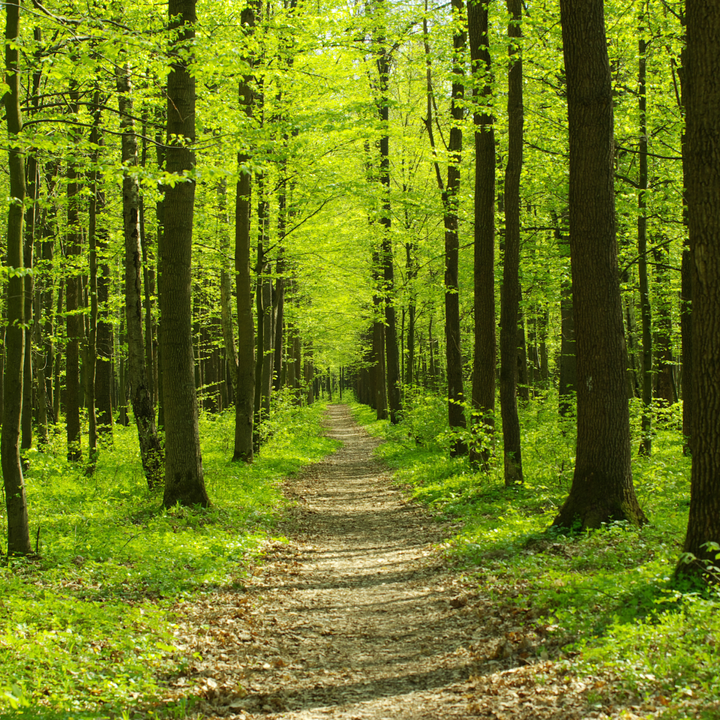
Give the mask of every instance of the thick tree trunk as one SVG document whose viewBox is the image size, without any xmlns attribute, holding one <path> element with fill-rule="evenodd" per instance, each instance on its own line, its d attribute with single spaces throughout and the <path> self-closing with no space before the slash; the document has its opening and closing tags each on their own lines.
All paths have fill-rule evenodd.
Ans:
<svg viewBox="0 0 720 720">
<path fill-rule="evenodd" d="M 508 157 L 505 174 L 504 197 L 505 221 L 505 243 L 503 263 L 503 281 L 501 297 L 500 345 L 501 360 L 500 377 L 500 396 L 504 452 L 504 481 L 507 486 L 523 483 L 520 428 L 517 405 L 517 342 L 519 278 L 520 228 L 520 185 L 523 157 L 523 133 L 524 115 L 522 81 L 522 62 L 520 47 L 515 40 L 522 37 L 521 25 L 522 11 L 521 0 L 507 0 L 507 8 L 511 18 L 508 29 L 510 66 L 508 76 Z"/>
<path fill-rule="evenodd" d="M 3 380 L 4 394 L 3 420 L 0 443 L 0 459 L 2 468 L 8 523 L 8 555 L 28 555 L 31 551 L 26 497 L 19 448 L 23 392 L 24 348 L 25 339 L 24 320 L 23 274 L 10 272 L 7 287 L 7 302 L 8 322 L 5 339 L 6 355 Z M 7 243 L 7 266 L 9 270 L 23 270 L 23 205 L 25 198 L 25 163 L 18 137 L 22 130 L 20 104 L 19 51 L 18 47 L 20 2 L 16 4 L 6 4 L 5 61 L 7 87 L 4 98 L 9 140 L 8 160 L 10 181 L 10 202 L 8 210 Z"/>
<path fill-rule="evenodd" d="M 191 323 L 191 269 L 195 179 L 184 177 L 174 184 L 165 186 L 164 230 L 159 254 L 160 272 L 159 295 L 162 324 L 161 336 L 165 413 L 166 447 L 164 506 L 210 504 L 205 487 L 199 436 L 197 399 L 195 383 Z M 196 0 L 169 0 L 170 27 L 178 32 L 170 50 L 172 63 L 167 86 L 167 171 L 178 176 L 186 176 L 194 170 L 195 158 L 190 144 L 195 141 L 195 80 L 189 69 L 188 56 L 195 38 Z"/>
<path fill-rule="evenodd" d="M 637 501 L 632 483 L 628 401 L 625 382 L 626 355 L 624 342 L 615 228 L 612 88 L 605 33 L 603 0 L 561 0 L 561 18 L 567 83 L 570 148 L 570 240 L 577 353 L 577 440 L 575 472 L 570 493 L 554 522 L 554 526 L 571 527 L 578 521 L 581 527 L 595 528 L 606 522 L 625 519 L 637 523 L 645 522 L 645 517 Z"/>
<path fill-rule="evenodd" d="M 691 563 L 680 562 L 679 572 L 701 574 L 708 563 L 716 567 L 717 545 L 720 541 L 720 425 L 717 420 L 720 403 L 720 205 L 717 200 L 720 195 L 720 6 L 713 0 L 688 0 L 686 13 L 687 33 L 685 76 L 686 142 L 684 157 L 692 275 L 692 333 L 694 401 L 693 407 L 691 501 L 684 552 L 697 560 Z M 709 579 L 720 582 L 717 570 L 709 570 Z"/>
<path fill-rule="evenodd" d="M 475 132 L 474 263 L 473 283 L 474 289 L 474 345 L 472 405 L 482 440 L 480 448 L 471 448 L 471 459 L 479 463 L 487 472 L 494 434 L 496 341 L 495 326 L 494 250 L 495 240 L 495 152 L 494 119 L 492 113 L 492 77 L 488 30 L 488 4 L 472 1 L 468 3 L 468 34 L 475 87 L 473 92 L 476 108 L 474 115 Z"/>
<path fill-rule="evenodd" d="M 125 66 L 118 67 L 116 75 L 120 118 L 122 133 L 122 161 L 125 169 L 123 179 L 123 214 L 125 258 L 125 313 L 128 343 L 128 378 L 132 408 L 137 428 L 142 464 L 149 488 L 153 490 L 161 486 L 164 467 L 163 449 L 156 429 L 154 408 L 146 364 L 145 345 L 143 331 L 142 278 L 143 274 L 142 251 L 140 243 L 140 190 L 138 181 L 132 170 L 138 167 L 138 150 L 132 117 L 133 110 L 129 69 Z"/>
</svg>

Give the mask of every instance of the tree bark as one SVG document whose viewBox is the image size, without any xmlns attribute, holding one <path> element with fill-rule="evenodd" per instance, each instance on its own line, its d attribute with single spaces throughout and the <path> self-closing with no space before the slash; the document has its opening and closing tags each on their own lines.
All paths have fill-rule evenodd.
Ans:
<svg viewBox="0 0 720 720">
<path fill-rule="evenodd" d="M 29 274 L 24 277 L 24 285 L 25 301 L 24 314 L 26 326 L 24 351 L 23 398 L 21 448 L 25 450 L 32 448 L 33 432 L 33 364 L 33 332 L 37 318 L 33 317 L 34 284 L 34 274 Z M 37 158 L 35 154 L 31 154 L 28 158 L 26 165 L 26 199 L 28 206 L 25 212 L 24 233 L 23 263 L 26 270 L 32 271 L 34 267 L 34 248 L 37 224 L 39 183 L 39 176 Z"/>
<path fill-rule="evenodd" d="M 93 148 L 92 155 L 93 169 L 89 172 L 90 196 L 88 210 L 89 279 L 90 313 L 86 357 L 86 391 L 88 411 L 88 459 L 87 474 L 91 474 L 95 471 L 98 449 L 98 432 L 96 406 L 97 335 L 97 330 L 99 319 L 99 310 L 97 293 L 98 283 L 98 210 L 102 213 L 104 202 L 98 203 L 98 196 L 101 191 L 102 178 L 97 167 L 102 143 L 102 135 L 100 131 L 101 113 L 100 90 L 96 87 L 93 98 L 93 123 L 90 139 Z"/>
<path fill-rule="evenodd" d="M 129 70 L 126 65 L 118 68 L 116 75 L 120 120 L 122 135 L 123 189 L 123 204 L 125 292 L 125 312 L 128 346 L 128 381 L 133 412 L 138 433 L 141 459 L 148 486 L 152 490 L 161 486 L 164 468 L 164 454 L 155 423 L 155 413 L 148 376 L 143 329 L 142 279 L 143 273 L 142 251 L 140 243 L 140 188 L 136 173 L 138 165 L 138 150 L 132 117 L 133 111 Z"/>
<path fill-rule="evenodd" d="M 81 237 L 79 223 L 79 212 L 80 190 L 78 180 L 78 170 L 71 160 L 67 170 L 67 230 L 66 251 L 68 270 L 65 295 L 67 316 L 66 323 L 67 340 L 66 357 L 66 379 L 65 406 L 68 462 L 79 462 L 82 458 L 80 412 L 80 345 L 82 333 L 82 322 L 80 317 L 81 299 L 80 275 L 78 267 Z M 70 109 L 74 116 L 78 114 L 79 91 L 75 80 L 71 78 L 69 95 L 70 99 Z"/>
<path fill-rule="evenodd" d="M 507 487 L 523 482 L 520 428 L 517 405 L 517 339 L 519 283 L 520 223 L 520 185 L 523 157 L 523 131 L 524 117 L 522 79 L 523 69 L 521 51 L 517 39 L 522 37 L 522 9 L 521 0 L 507 0 L 507 8 L 511 18 L 508 28 L 510 65 L 508 76 L 508 156 L 505 174 L 504 195 L 505 223 L 505 244 L 503 262 L 503 281 L 501 297 L 500 346 L 501 357 L 500 378 L 500 396 L 504 452 L 504 480 Z"/>
<path fill-rule="evenodd" d="M 398 346 L 394 284 L 394 257 L 391 232 L 390 173 L 389 89 L 390 53 L 387 47 L 382 26 L 377 43 L 377 65 L 379 80 L 378 112 L 381 130 L 379 179 L 381 188 L 381 211 L 379 221 L 382 234 L 381 239 L 380 262 L 382 270 L 382 300 L 384 308 L 385 375 L 389 416 L 391 423 L 395 424 L 399 423 L 401 410 L 400 367 Z M 381 0 L 378 4 L 383 12 L 385 0 Z"/>
<path fill-rule="evenodd" d="M 638 210 L 637 228 L 639 288 L 641 300 L 642 340 L 642 399 L 643 409 L 641 421 L 641 436 L 640 454 L 650 457 L 652 450 L 651 426 L 653 390 L 653 360 L 651 307 L 647 263 L 647 201 L 648 179 L 648 154 L 646 76 L 646 42 L 644 38 L 644 19 L 641 13 L 638 46 L 638 102 L 640 130 L 639 147 Z"/>
<path fill-rule="evenodd" d="M 463 0 L 451 0 L 456 23 L 453 35 L 454 56 L 452 75 L 451 106 L 452 123 L 449 135 L 447 181 L 443 195 L 445 239 L 445 319 L 446 359 L 448 390 L 448 422 L 451 430 L 465 428 L 466 422 L 464 409 L 463 366 L 461 343 L 459 304 L 459 226 L 458 213 L 460 182 L 460 169 L 462 149 L 462 129 L 464 94 L 464 84 L 462 58 L 466 48 L 466 32 L 462 29 Z M 468 452 L 467 444 L 458 438 L 452 444 L 451 455 L 464 455 Z"/>
<path fill-rule="evenodd" d="M 23 395 L 24 351 L 25 336 L 24 319 L 23 234 L 23 205 L 26 193 L 24 156 L 20 146 L 19 136 L 22 131 L 22 120 L 20 106 L 19 50 L 17 43 L 20 21 L 20 0 L 15 4 L 6 3 L 5 57 L 6 81 L 7 88 L 4 97 L 9 143 L 8 159 L 10 182 L 10 202 L 8 210 L 7 243 L 7 266 L 9 274 L 7 289 L 7 303 L 8 321 L 5 338 L 6 356 L 3 381 L 4 393 L 3 419 L 0 442 L 0 457 L 2 468 L 8 523 L 8 555 L 26 555 L 31 553 L 26 495 L 19 449 Z"/>
<path fill-rule="evenodd" d="M 177 32 L 170 50 L 172 63 L 167 85 L 167 171 L 177 176 L 178 181 L 165 187 L 164 228 L 159 254 L 160 272 L 159 295 L 162 324 L 161 338 L 165 412 L 166 448 L 164 506 L 170 507 L 176 504 L 209 506 L 209 500 L 205 487 L 199 436 L 197 399 L 195 383 L 191 322 L 191 269 L 195 181 L 192 175 L 195 163 L 194 152 L 190 146 L 195 141 L 195 80 L 189 69 L 189 56 L 195 36 L 196 0 L 168 0 L 170 27 Z"/>
<path fill-rule="evenodd" d="M 684 545 L 685 559 L 696 558 L 694 562 L 681 562 L 678 569 L 681 574 L 704 574 L 706 562 L 716 567 L 720 538 L 720 426 L 717 421 L 720 404 L 720 206 L 717 199 L 720 195 L 720 6 L 712 0 L 688 0 L 686 12 L 687 33 L 685 75 L 686 143 L 684 157 L 690 244 L 690 265 L 692 276 L 692 332 L 694 403 L 693 407 L 691 497 L 687 532 Z M 717 571 L 712 569 L 707 577 L 715 582 L 720 581 Z"/>
<path fill-rule="evenodd" d="M 237 373 L 235 387 L 235 427 L 233 461 L 253 462 L 253 437 L 255 382 L 255 333 L 252 306 L 252 285 L 250 255 L 251 249 L 250 228 L 252 176 L 248 164 L 250 158 L 248 152 L 240 152 L 237 157 L 239 172 L 236 190 L 235 223 L 235 261 L 236 303 L 238 334 Z M 249 121 L 253 114 L 252 75 L 245 75 L 239 85 L 239 101 L 241 112 Z M 241 12 L 242 25 L 248 35 L 252 34 L 255 23 L 255 6 L 252 2 Z"/>
<path fill-rule="evenodd" d="M 626 363 L 615 230 L 613 109 L 611 80 L 605 33 L 603 0 L 560 0 L 561 18 L 567 84 L 570 149 L 570 240 L 577 353 L 577 432 L 576 465 L 570 493 L 553 524 L 567 529 L 577 522 L 584 528 L 595 528 L 606 522 L 625 519 L 635 523 L 645 522 L 645 517 L 637 501 L 632 482 L 628 403 L 625 379 Z"/>
<path fill-rule="evenodd" d="M 496 341 L 495 326 L 494 252 L 495 238 L 495 152 L 494 119 L 492 113 L 492 75 L 488 31 L 488 5 L 478 0 L 468 0 L 468 35 L 474 80 L 475 168 L 474 213 L 474 349 L 472 395 L 472 407 L 480 437 L 480 448 L 471 447 L 470 456 L 487 472 L 494 434 Z"/>
</svg>

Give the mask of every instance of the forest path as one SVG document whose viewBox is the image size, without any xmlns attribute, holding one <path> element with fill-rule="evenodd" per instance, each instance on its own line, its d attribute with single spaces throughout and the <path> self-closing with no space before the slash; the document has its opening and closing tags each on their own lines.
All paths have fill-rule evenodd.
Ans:
<svg viewBox="0 0 720 720">
<path fill-rule="evenodd" d="M 296 501 L 282 529 L 290 542 L 274 544 L 248 581 L 245 593 L 223 592 L 183 610 L 188 631 L 192 625 L 202 659 L 189 672 L 200 684 L 204 717 L 311 720 L 323 717 L 349 720 L 401 720 L 478 718 L 579 718 L 561 697 L 567 690 L 550 677 L 543 677 L 542 692 L 536 686 L 536 678 L 551 662 L 522 667 L 512 649 L 521 628 L 510 628 L 518 619 L 493 617 L 501 613 L 491 599 L 464 591 L 456 572 L 449 571 L 436 545 L 444 539 L 443 527 L 403 497 L 392 485 L 389 470 L 372 455 L 379 442 L 355 423 L 346 405 L 329 406 L 326 433 L 344 443 L 337 452 L 286 483 L 286 494 Z"/>
</svg>

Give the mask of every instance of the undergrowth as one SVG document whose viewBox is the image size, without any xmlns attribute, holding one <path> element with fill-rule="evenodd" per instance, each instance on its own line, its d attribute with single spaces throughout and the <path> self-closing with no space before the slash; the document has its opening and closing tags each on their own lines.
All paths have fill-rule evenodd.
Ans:
<svg viewBox="0 0 720 720">
<path fill-rule="evenodd" d="M 598 708 L 622 694 L 646 709 L 646 716 L 673 718 L 720 718 L 720 597 L 716 590 L 682 587 L 673 579 L 686 528 L 689 500 L 690 460 L 683 455 L 681 405 L 656 409 L 652 457 L 640 457 L 640 407 L 632 406 L 633 474 L 638 499 L 650 521 L 644 528 L 616 522 L 597 531 L 556 534 L 549 528 L 571 485 L 574 462 L 574 426 L 557 415 L 557 397 L 539 397 L 520 407 L 525 484 L 521 487 L 505 488 L 503 480 L 501 432 L 495 440 L 495 451 L 488 474 L 473 469 L 465 458 L 450 458 L 447 452 L 452 438 L 446 423 L 446 400 L 420 393 L 409 401 L 402 422 L 396 426 L 378 420 L 367 406 L 354 405 L 355 417 L 373 433 L 385 437 L 377 452 L 395 471 L 395 479 L 406 487 L 412 498 L 441 515 L 460 522 L 460 530 L 447 544 L 448 559 L 458 564 L 480 591 L 524 615 L 534 626 L 552 630 L 555 641 L 546 649 L 576 673 L 605 674 L 614 679 L 597 692 Z"/>
<path fill-rule="evenodd" d="M 132 717 L 133 707 L 145 717 L 185 717 L 185 707 L 152 708 L 163 678 L 178 672 L 189 662 L 175 628 L 172 611 L 173 604 L 226 585 L 241 588 L 248 563 L 257 558 L 284 505 L 279 480 L 334 450 L 336 442 L 321 436 L 322 403 L 299 409 L 281 401 L 263 428 L 267 441 L 253 464 L 231 463 L 235 413 L 201 416 L 200 429 L 206 485 L 213 504 L 209 509 L 162 508 L 162 494 L 149 492 L 140 465 L 135 426 L 115 426 L 114 443 L 101 451 L 95 474 L 87 478 L 83 467 L 66 463 L 64 433 L 58 427 L 47 448 L 28 452 L 27 491 L 31 528 L 40 550 L 35 560 L 14 559 L 0 565 L 0 717 L 31 718 Z"/>
</svg>

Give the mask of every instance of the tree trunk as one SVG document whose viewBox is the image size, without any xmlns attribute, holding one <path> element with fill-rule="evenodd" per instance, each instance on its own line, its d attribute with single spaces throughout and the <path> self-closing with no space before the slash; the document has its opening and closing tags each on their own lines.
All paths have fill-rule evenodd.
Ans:
<svg viewBox="0 0 720 720">
<path fill-rule="evenodd" d="M 669 251 L 667 246 L 661 247 L 654 247 L 653 254 L 656 267 L 655 287 L 657 288 L 655 305 L 656 309 L 656 333 L 654 341 L 656 371 L 655 376 L 655 397 L 667 405 L 674 404 L 678 399 L 676 390 L 675 369 L 672 346 L 672 315 L 671 310 L 672 296 L 668 296 L 667 289 L 672 286 L 668 270 L 669 262 Z"/>
<path fill-rule="evenodd" d="M 180 177 L 192 172 L 195 164 L 194 150 L 187 146 L 195 141 L 195 80 L 189 69 L 189 53 L 195 38 L 196 0 L 168 0 L 170 28 L 178 32 L 170 49 L 172 63 L 167 85 L 167 172 L 178 176 L 179 182 L 165 187 L 164 228 L 159 254 L 160 272 L 159 295 L 162 324 L 161 336 L 165 413 L 166 449 L 164 505 L 169 508 L 176 504 L 209 506 L 209 500 L 205 487 L 199 436 L 197 399 L 195 383 L 191 323 L 191 266 L 195 179 Z"/>
<path fill-rule="evenodd" d="M 116 73 L 120 120 L 122 132 L 122 161 L 125 169 L 123 177 L 123 202 L 125 289 L 125 313 L 128 343 L 128 380 L 130 391 L 130 398 L 137 428 L 142 464 L 149 488 L 153 490 L 161 486 L 164 467 L 163 449 L 156 429 L 154 408 L 146 364 L 145 345 L 143 333 L 142 277 L 143 273 L 142 252 L 140 241 L 140 190 L 137 178 L 132 171 L 138 167 L 138 150 L 132 117 L 133 111 L 129 70 L 127 65 L 118 68 Z"/>
<path fill-rule="evenodd" d="M 577 353 L 577 429 L 576 465 L 570 493 L 553 524 L 569 528 L 579 521 L 581 528 L 595 528 L 606 522 L 626 519 L 635 523 L 645 522 L 645 517 L 637 501 L 632 483 L 628 401 L 625 382 L 626 355 L 624 341 L 615 227 L 612 88 L 605 33 L 603 0 L 561 0 L 561 19 L 567 84 L 570 149 L 570 182 L 569 186 L 570 240 Z"/>
<path fill-rule="evenodd" d="M 78 268 L 81 236 L 79 224 L 79 211 L 80 193 L 77 167 L 70 161 L 67 171 L 67 232 L 66 249 L 67 263 L 69 267 L 66 283 L 66 309 L 67 313 L 66 328 L 67 334 L 65 406 L 67 441 L 67 457 L 69 462 L 79 462 L 82 458 L 80 412 L 80 346 L 82 331 L 82 323 L 80 315 L 81 301 L 80 277 Z M 70 109 L 74 116 L 78 114 L 79 93 L 75 79 L 70 81 Z"/>
<path fill-rule="evenodd" d="M 21 448 L 25 450 L 32 448 L 33 430 L 33 344 L 32 340 L 34 327 L 37 320 L 33 315 L 34 287 L 35 283 L 33 274 L 29 274 L 24 277 L 24 287 L 25 299 L 24 314 L 26 326 L 24 353 L 22 429 Z M 31 271 L 34 267 L 34 249 L 37 224 L 38 207 L 37 202 L 39 190 L 39 176 L 37 158 L 33 153 L 28 159 L 26 166 L 26 187 L 28 206 L 25 212 L 23 260 L 24 268 Z"/>
<path fill-rule="evenodd" d="M 495 238 L 495 152 L 494 121 L 491 108 L 492 96 L 492 77 L 488 30 L 488 4 L 472 1 L 468 5 L 468 34 L 475 87 L 473 91 L 475 107 L 474 118 L 475 132 L 474 263 L 473 283 L 474 287 L 474 350 L 472 396 L 473 413 L 477 414 L 478 430 L 482 439 L 480 448 L 471 450 L 471 458 L 487 472 L 494 434 L 496 341 L 495 326 L 494 252 Z"/>
<path fill-rule="evenodd" d="M 681 574 L 702 574 L 708 563 L 716 567 L 717 545 L 720 541 L 720 426 L 717 421 L 720 404 L 720 238 L 720 125 L 720 6 L 713 0 L 689 0 L 686 13 L 687 31 L 685 72 L 686 142 L 684 157 L 690 244 L 690 264 L 692 275 L 692 330 L 694 399 L 693 407 L 691 497 L 688 525 L 684 547 L 685 559 L 696 558 L 695 562 L 681 563 L 678 569 Z M 708 576 L 715 582 L 720 581 L 717 570 L 711 569 Z"/>
<path fill-rule="evenodd" d="M 26 495 L 19 450 L 20 430 L 23 396 L 24 346 L 25 339 L 24 320 L 24 279 L 22 273 L 12 273 L 23 268 L 23 205 L 25 198 L 25 163 L 18 137 L 22 130 L 20 104 L 19 51 L 18 47 L 20 2 L 6 5 L 6 39 L 5 62 L 7 87 L 4 98 L 9 141 L 8 156 L 11 200 L 8 211 L 7 242 L 7 265 L 9 272 L 7 288 L 7 302 L 8 322 L 6 330 L 6 358 L 3 377 L 4 397 L 3 419 L 0 443 L 0 450 L 8 523 L 8 555 L 26 555 L 31 553 Z"/>
<path fill-rule="evenodd" d="M 500 396 L 504 451 L 504 479 L 506 487 L 523 483 L 520 427 L 517 406 L 517 339 L 519 284 L 520 222 L 520 185 L 523 157 L 523 131 L 524 117 L 522 79 L 522 60 L 520 46 L 515 40 L 522 37 L 521 23 L 522 13 L 521 0 L 507 0 L 507 8 L 511 18 L 508 29 L 510 66 L 508 76 L 508 157 L 505 173 L 504 196 L 505 222 L 505 243 L 503 263 L 503 280 L 501 300 L 500 343 L 501 358 L 500 379 Z"/>
<path fill-rule="evenodd" d="M 218 209 L 218 225 L 220 236 L 221 271 L 220 276 L 220 299 L 221 321 L 225 360 L 230 370 L 230 381 L 234 398 L 236 393 L 238 362 L 233 328 L 234 326 L 232 306 L 232 280 L 229 227 L 229 220 L 227 214 L 227 186 L 224 178 L 218 185 L 219 204 Z"/>
<path fill-rule="evenodd" d="M 461 60 L 466 48 L 466 32 L 461 29 L 464 10 L 464 0 L 451 0 L 456 25 L 453 35 L 454 60 L 452 73 L 451 108 L 452 125 L 449 136 L 447 181 L 443 197 L 445 240 L 445 317 L 446 359 L 448 390 L 448 422 L 451 430 L 465 428 L 466 422 L 464 409 L 463 366 L 461 343 L 459 304 L 459 278 L 458 274 L 459 252 L 459 226 L 458 213 L 460 182 L 460 168 L 462 148 L 462 128 L 464 96 L 464 81 Z M 451 449 L 451 455 L 465 455 L 468 449 L 464 441 L 456 439 Z"/>
<path fill-rule="evenodd" d="M 647 228 L 648 148 L 646 100 L 646 42 L 644 38 L 644 18 L 641 12 L 638 46 L 638 95 L 640 131 L 639 146 L 638 209 L 637 231 L 638 235 L 638 259 L 639 287 L 641 299 L 642 343 L 642 399 L 643 409 L 641 421 L 641 436 L 640 454 L 650 457 L 652 450 L 651 421 L 653 386 L 653 367 L 652 324 L 647 262 Z"/>
<path fill-rule="evenodd" d="M 233 461 L 253 462 L 253 437 L 255 382 L 255 333 L 252 309 L 252 280 L 250 260 L 251 246 L 250 225 L 252 176 L 248 164 L 250 156 L 241 150 L 237 157 L 239 172 L 236 190 L 235 223 L 235 251 L 236 305 L 238 332 L 237 376 L 235 386 L 235 427 Z M 239 102 L 241 111 L 248 119 L 252 118 L 253 110 L 252 76 L 245 75 L 239 85 Z M 241 18 L 247 34 L 252 34 L 255 24 L 255 5 L 251 3 L 242 11 Z"/>
<path fill-rule="evenodd" d="M 406 275 L 410 293 L 408 304 L 407 347 L 407 360 L 405 378 L 405 382 L 408 388 L 412 388 L 417 381 L 415 371 L 416 353 L 415 349 L 416 339 L 416 294 L 414 284 L 417 277 L 417 269 L 414 256 L 415 248 L 413 243 L 406 243 Z"/>
<path fill-rule="evenodd" d="M 518 313 L 517 336 L 517 361 L 518 383 L 518 394 L 521 400 L 525 403 L 529 402 L 530 396 L 530 387 L 525 326 L 525 313 L 523 308 L 520 303 L 522 299 L 522 288 L 518 285 Z"/>
<path fill-rule="evenodd" d="M 389 416 L 391 423 L 395 424 L 399 423 L 401 410 L 400 371 L 396 318 L 396 303 L 394 283 L 394 258 L 391 231 L 391 214 L 390 195 L 389 106 L 390 102 L 388 86 L 390 69 L 390 55 L 383 36 L 384 27 L 377 42 L 377 66 L 379 78 L 379 89 L 378 108 L 381 131 L 380 144 L 380 159 L 379 178 L 382 192 L 380 222 L 382 234 L 380 256 L 380 263 L 382 270 L 382 299 L 384 310 L 385 375 Z"/>
<path fill-rule="evenodd" d="M 307 404 L 310 405 L 314 403 L 316 397 L 315 388 L 315 379 L 314 356 L 312 343 L 307 343 L 305 347 L 304 381 L 307 393 Z"/>
<path fill-rule="evenodd" d="M 89 173 L 90 187 L 90 195 L 88 212 L 89 279 L 90 306 L 91 310 L 86 355 L 86 394 L 88 401 L 88 427 L 89 433 L 87 474 L 92 474 L 96 468 L 98 432 L 96 406 L 97 337 L 97 330 L 99 318 L 98 291 L 98 210 L 102 213 L 104 202 L 98 203 L 98 196 L 101 191 L 102 176 L 97 168 L 103 136 L 100 131 L 101 113 L 100 107 L 101 101 L 99 90 L 96 86 L 93 99 L 93 124 L 91 132 L 92 160 L 94 167 Z"/>
</svg>

